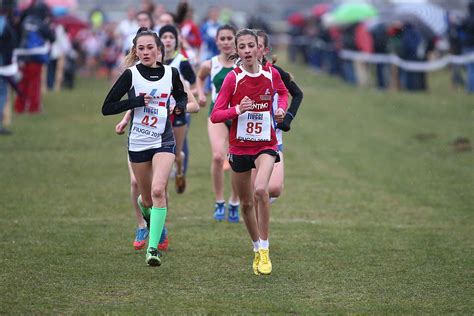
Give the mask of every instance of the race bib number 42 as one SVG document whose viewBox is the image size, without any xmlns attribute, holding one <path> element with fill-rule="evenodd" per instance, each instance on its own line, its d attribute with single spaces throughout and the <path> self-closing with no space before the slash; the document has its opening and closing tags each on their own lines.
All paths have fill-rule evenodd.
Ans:
<svg viewBox="0 0 474 316">
<path fill-rule="evenodd" d="M 271 123 L 270 112 L 267 111 L 263 112 L 257 112 L 249 111 L 242 114 L 238 117 L 237 133 L 237 137 L 239 140 L 252 141 L 271 141 Z"/>
<path fill-rule="evenodd" d="M 141 119 L 141 123 L 144 128 L 150 129 L 157 133 L 162 134 L 165 129 L 167 119 L 168 111 L 166 107 L 158 106 L 154 106 L 154 104 L 150 104 L 152 105 L 144 108 L 143 118 Z"/>
</svg>

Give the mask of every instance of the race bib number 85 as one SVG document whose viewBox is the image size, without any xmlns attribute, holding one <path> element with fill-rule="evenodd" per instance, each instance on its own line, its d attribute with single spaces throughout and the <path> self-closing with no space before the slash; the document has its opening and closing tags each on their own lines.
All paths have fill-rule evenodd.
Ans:
<svg viewBox="0 0 474 316">
<path fill-rule="evenodd" d="M 254 141 L 271 141 L 271 123 L 270 112 L 267 111 L 263 112 L 255 112 L 249 111 L 242 114 L 238 117 L 237 133 L 237 137 L 239 140 Z"/>
</svg>

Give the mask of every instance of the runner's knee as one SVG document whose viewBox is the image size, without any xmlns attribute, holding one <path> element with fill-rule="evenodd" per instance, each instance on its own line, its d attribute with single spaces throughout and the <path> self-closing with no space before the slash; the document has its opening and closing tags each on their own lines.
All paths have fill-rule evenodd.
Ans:
<svg viewBox="0 0 474 316">
<path fill-rule="evenodd" d="M 214 164 L 219 165 L 223 165 L 225 159 L 225 155 L 224 155 L 221 153 L 213 153 L 212 159 L 213 159 Z"/>
<path fill-rule="evenodd" d="M 153 186 L 152 189 L 151 194 L 152 192 L 152 198 L 155 199 L 161 199 L 166 200 L 166 194 L 165 187 L 160 185 L 156 185 L 158 186 Z"/>
<path fill-rule="evenodd" d="M 272 197 L 279 197 L 281 194 L 283 190 L 283 185 L 274 185 L 269 187 L 269 196 Z"/>
<path fill-rule="evenodd" d="M 255 198 L 261 200 L 270 198 L 269 197 L 269 193 L 267 189 L 263 187 L 256 187 L 254 192 L 255 196 Z"/>
</svg>

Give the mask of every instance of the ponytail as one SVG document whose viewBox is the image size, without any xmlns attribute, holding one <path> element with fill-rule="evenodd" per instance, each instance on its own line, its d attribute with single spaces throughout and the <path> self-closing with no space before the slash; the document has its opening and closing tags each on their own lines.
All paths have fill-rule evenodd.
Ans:
<svg viewBox="0 0 474 316">
<path fill-rule="evenodd" d="M 122 68 L 125 69 L 126 69 L 136 64 L 138 60 L 139 60 L 137 55 L 136 54 L 136 49 L 134 45 L 129 51 L 127 55 L 126 55 L 122 64 Z"/>
</svg>

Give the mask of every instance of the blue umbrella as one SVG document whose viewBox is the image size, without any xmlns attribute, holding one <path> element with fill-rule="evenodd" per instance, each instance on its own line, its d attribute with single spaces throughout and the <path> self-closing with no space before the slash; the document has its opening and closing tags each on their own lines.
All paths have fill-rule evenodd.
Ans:
<svg viewBox="0 0 474 316">
<path fill-rule="evenodd" d="M 421 20 L 430 28 L 431 28 L 436 35 L 440 35 L 444 34 L 447 30 L 447 26 L 446 11 L 438 5 L 426 2 L 428 3 L 406 3 L 400 4 L 395 7 L 395 13 L 399 15 L 404 15 L 404 14 L 417 16 Z"/>
</svg>

